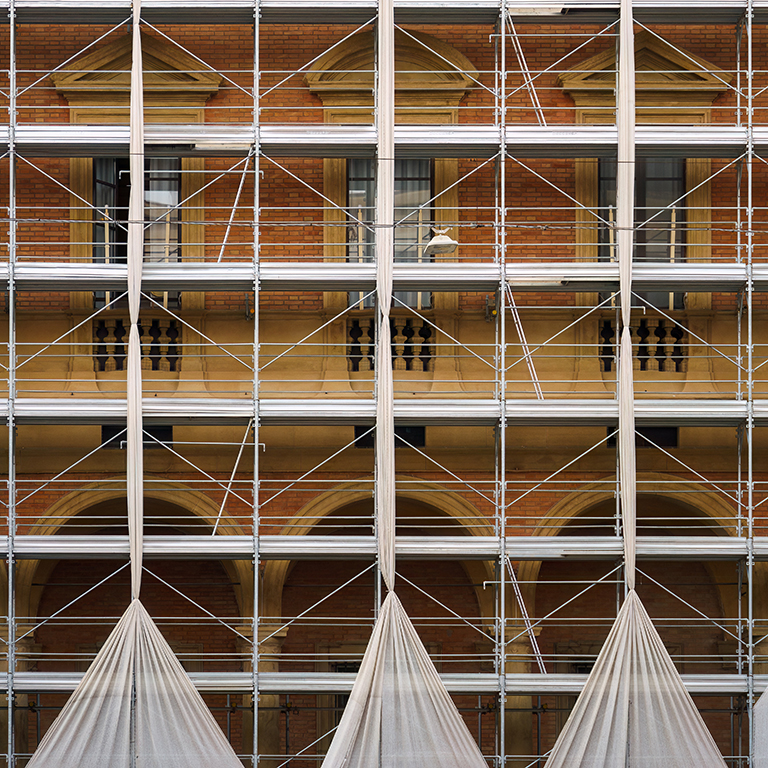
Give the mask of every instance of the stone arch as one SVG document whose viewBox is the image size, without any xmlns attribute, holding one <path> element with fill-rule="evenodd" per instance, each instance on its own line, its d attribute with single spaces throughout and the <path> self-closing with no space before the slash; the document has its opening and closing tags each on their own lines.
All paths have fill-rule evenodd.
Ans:
<svg viewBox="0 0 768 768">
<path fill-rule="evenodd" d="M 673 501 L 677 504 L 684 505 L 710 521 L 707 531 L 708 535 L 733 535 L 732 527 L 726 527 L 727 520 L 735 518 L 735 509 L 726 499 L 707 491 L 703 485 L 691 482 L 681 482 L 680 478 L 668 473 L 637 473 L 640 481 L 657 481 L 661 490 L 646 494 Z M 596 507 L 614 499 L 613 493 L 601 490 L 615 482 L 612 476 L 587 485 L 563 498 L 539 518 L 533 534 L 537 536 L 560 536 L 579 519 Z M 722 610 L 722 616 L 737 616 L 735 590 L 728 591 L 724 584 L 733 581 L 732 572 L 724 574 L 723 570 L 731 567 L 731 563 L 724 562 L 704 563 Z M 537 616 L 542 612 L 536 605 L 537 588 L 540 583 L 541 561 L 527 561 L 519 563 L 518 575 L 523 599 L 530 615 Z M 528 754 L 532 748 L 529 717 L 514 713 L 508 716 L 506 725 L 508 744 L 515 746 L 510 750 L 520 754 Z M 531 646 L 520 621 L 515 626 L 515 633 L 521 633 L 519 639 L 509 648 L 519 655 L 516 660 L 507 662 L 507 672 L 531 672 L 531 665 L 526 659 L 531 659 Z M 756 582 L 768 585 L 764 563 L 758 563 L 755 570 Z M 509 607 L 508 616 L 519 617 L 518 606 Z M 519 701 L 522 708 L 530 706 L 530 698 L 522 697 Z M 668 490 L 664 481 L 675 480 L 674 490 Z M 510 556 L 514 559 L 513 548 Z"/>
<path fill-rule="evenodd" d="M 416 500 L 423 503 L 424 493 L 429 490 L 429 506 L 439 514 L 454 520 L 458 530 L 467 535 L 478 535 L 482 528 L 491 524 L 487 517 L 460 495 L 443 489 L 439 484 L 423 481 L 417 478 L 399 476 L 398 480 L 408 479 L 408 489 L 397 494 L 398 498 Z M 297 512 L 281 532 L 286 535 L 306 535 L 318 525 L 320 519 L 327 518 L 353 503 L 372 499 L 369 481 L 361 481 L 357 483 L 345 484 L 342 490 L 334 489 L 320 495 L 308 503 Z M 294 561 L 268 561 L 265 565 L 262 583 L 262 612 L 268 615 L 282 615 L 282 590 Z M 479 585 L 495 577 L 487 561 L 461 561 L 462 566 L 474 584 Z M 492 622 L 495 615 L 492 592 L 476 585 L 475 589 L 482 616 Z M 477 521 L 478 525 L 467 525 L 464 521 Z"/>
<path fill-rule="evenodd" d="M 537 536 L 548 535 L 559 535 L 570 521 L 580 516 L 600 502 L 613 498 L 613 492 L 597 490 L 616 481 L 613 475 L 596 482 L 583 486 L 582 490 L 570 494 L 559 501 L 542 517 L 533 534 Z M 638 481 L 665 483 L 669 481 L 675 481 L 675 490 L 665 490 L 659 493 L 643 492 L 649 495 L 656 495 L 675 500 L 696 508 L 706 516 L 715 520 L 736 516 L 733 506 L 719 496 L 715 496 L 700 483 L 688 482 L 681 482 L 679 477 L 668 473 L 644 472 L 637 475 Z M 725 528 L 722 535 L 727 535 Z"/>
<path fill-rule="evenodd" d="M 712 522 L 707 527 L 707 535 L 734 535 L 733 526 L 726 526 L 725 521 L 736 518 L 735 507 L 719 494 L 710 493 L 702 484 L 693 482 L 681 482 L 680 478 L 671 473 L 638 473 L 638 480 L 658 482 L 663 490 L 656 492 L 646 492 L 642 494 L 671 500 Z M 598 490 L 606 487 L 606 482 L 614 483 L 614 478 L 610 477 L 587 485 L 562 499 L 543 515 L 533 533 L 537 536 L 559 536 L 577 519 L 604 502 L 614 498 L 612 492 Z M 526 561 L 519 564 L 519 575 L 523 597 L 530 614 L 535 615 L 536 586 L 542 565 L 542 561 Z M 728 579 L 723 577 L 722 569 L 728 567 L 727 563 L 707 563 L 708 568 L 717 587 L 725 615 L 736 615 L 736 601 L 724 585 Z M 758 594 L 765 594 L 768 589 L 768 563 L 755 563 L 755 584 L 761 587 Z M 764 599 L 759 602 L 760 610 L 755 612 L 762 617 L 768 617 L 768 608 Z M 668 481 L 675 481 L 674 490 L 667 490 L 663 484 Z"/>
<path fill-rule="evenodd" d="M 307 535 L 325 520 L 352 504 L 373 500 L 369 479 L 346 483 L 317 496 L 296 512 L 281 531 L 283 535 Z M 479 535 L 480 525 L 467 526 L 463 521 L 476 521 L 484 526 L 489 525 L 490 520 L 460 495 L 443 489 L 439 484 L 427 482 L 418 478 L 398 476 L 398 480 L 408 479 L 407 490 L 397 494 L 399 499 L 423 500 L 425 491 L 437 491 L 429 494 L 429 504 L 437 513 L 455 521 L 457 529 L 468 535 Z M 283 590 L 294 562 L 271 560 L 264 564 L 260 593 L 260 613 L 269 616 L 282 616 Z M 260 635 L 262 658 L 259 670 L 266 672 L 277 670 L 280 651 L 288 629 L 276 632 L 268 627 Z M 277 712 L 264 709 L 259 715 L 260 750 L 270 753 L 278 753 L 280 748 L 279 720 Z M 494 577 L 486 562 L 462 561 L 460 565 L 468 576 L 471 584 L 478 585 Z M 483 590 L 475 585 L 474 591 L 480 607 L 481 616 L 487 618 L 489 626 L 494 626 L 493 590 Z M 277 704 L 277 698 L 269 699 L 264 697 L 265 707 Z"/>
<path fill-rule="evenodd" d="M 93 508 L 101 504 L 124 499 L 125 493 L 114 488 L 104 487 L 102 482 L 90 484 L 55 501 L 29 530 L 30 535 L 55 535 Z M 206 521 L 216 517 L 220 509 L 210 497 L 181 483 L 166 482 L 163 489 L 145 488 L 144 499 L 160 501 L 169 506 L 181 510 L 180 521 L 187 512 L 187 520 L 199 520 L 193 527 L 203 526 L 211 529 Z M 32 585 L 46 583 L 59 560 L 22 560 L 17 562 L 16 581 L 17 611 L 18 615 L 35 616 L 42 589 Z M 247 616 L 252 612 L 253 598 L 251 587 L 253 580 L 249 565 L 240 561 L 223 560 L 221 564 L 230 579 L 242 615 Z M 244 534 L 233 518 L 223 515 L 225 535 Z"/>
</svg>

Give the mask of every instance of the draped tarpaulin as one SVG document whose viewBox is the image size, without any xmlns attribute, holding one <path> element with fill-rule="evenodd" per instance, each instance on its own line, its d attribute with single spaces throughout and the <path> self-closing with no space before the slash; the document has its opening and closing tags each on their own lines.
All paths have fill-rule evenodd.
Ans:
<svg viewBox="0 0 768 768">
<path fill-rule="evenodd" d="M 619 65 L 617 99 L 618 165 L 617 182 L 617 238 L 620 279 L 621 333 L 620 337 L 618 397 L 619 405 L 619 478 L 626 581 L 628 593 L 599 657 L 547 761 L 546 768 L 726 768 L 724 761 L 635 590 L 636 570 L 636 458 L 633 367 L 633 349 L 630 324 L 631 318 L 635 175 L 634 171 L 635 75 L 632 0 L 621 0 Z"/>
<path fill-rule="evenodd" d="M 630 591 L 583 690 L 550 755 L 546 768 L 725 768 L 725 763 L 636 592 Z"/>
<path fill-rule="evenodd" d="M 617 168 L 617 241 L 620 279 L 621 332 L 619 352 L 619 475 L 625 558 L 625 571 L 628 589 L 633 589 L 635 584 L 636 473 L 633 371 L 632 346 L 630 324 L 631 317 L 635 174 L 635 68 L 632 0 L 621 0 L 617 102 L 618 163 Z"/>
<path fill-rule="evenodd" d="M 130 111 L 130 190 L 128 224 L 128 295 L 130 323 L 127 368 L 127 453 L 126 460 L 128 521 L 131 553 L 131 589 L 133 598 L 139 598 L 141 581 L 143 546 L 143 443 L 141 341 L 138 329 L 143 260 L 144 198 L 144 137 L 143 114 L 143 62 L 140 26 L 141 0 L 135 0 L 132 48 Z"/>
<path fill-rule="evenodd" d="M 617 100 L 616 109 L 618 139 L 616 192 L 617 210 L 616 214 L 618 258 L 620 269 L 620 300 L 622 325 L 626 327 L 630 322 L 631 298 L 631 276 L 633 252 L 635 174 L 635 69 L 632 0 L 621 0 L 620 35 Z"/>
<path fill-rule="evenodd" d="M 625 573 L 628 589 L 634 589 L 635 583 L 636 553 L 636 461 L 632 344 L 629 328 L 625 327 L 622 333 L 619 355 L 619 454 L 620 500 L 625 560 Z"/>
<path fill-rule="evenodd" d="M 383 603 L 348 702 L 322 768 L 486 768 L 487 763 L 446 690 L 422 642 L 395 592 L 395 540 L 396 500 L 393 390 L 390 329 L 394 243 L 394 25 L 392 0 L 379 0 L 378 29 L 378 150 L 376 247 L 377 267 L 377 335 L 376 507 L 379 566 L 389 593 Z"/>
<path fill-rule="evenodd" d="M 768 768 L 768 691 L 765 691 L 761 696 L 755 705 L 753 711 L 754 745 L 754 757 L 753 764 L 754 768 Z"/>
<path fill-rule="evenodd" d="M 27 768 L 223 768 L 242 768 L 242 764 L 236 756 L 218 724 L 193 686 L 188 676 L 139 600 L 134 600 L 112 632 L 78 687 L 42 740 Z"/>
<path fill-rule="evenodd" d="M 487 768 L 487 764 L 444 686 L 431 660 L 396 594 L 390 591 L 384 602 L 342 719 L 323 764 L 323 768 L 428 768 L 435 766 L 442 768 Z"/>
<path fill-rule="evenodd" d="M 140 32 L 140 0 L 134 0 L 130 114 L 131 131 L 130 154 L 131 185 L 128 230 L 128 292 L 130 324 L 127 375 L 127 500 L 130 553 L 132 601 L 73 694 L 40 743 L 27 768 L 243 768 L 237 756 L 173 652 L 139 600 L 142 568 L 143 510 L 143 452 L 141 350 L 138 328 L 143 254 L 144 204 L 143 72 Z"/>
</svg>

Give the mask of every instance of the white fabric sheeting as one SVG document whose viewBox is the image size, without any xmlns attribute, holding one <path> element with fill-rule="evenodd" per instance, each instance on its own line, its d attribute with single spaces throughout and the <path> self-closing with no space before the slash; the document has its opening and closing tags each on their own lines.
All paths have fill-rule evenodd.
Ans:
<svg viewBox="0 0 768 768">
<path fill-rule="evenodd" d="M 487 768 L 487 764 L 448 693 L 395 592 L 395 527 L 396 517 L 395 450 L 390 319 L 394 242 L 394 21 L 392 0 L 380 0 L 378 18 L 378 153 L 376 239 L 378 316 L 376 455 L 377 487 L 376 501 L 379 565 L 388 593 L 375 626 L 352 691 L 322 768 L 423 768 L 434 765 L 443 768 Z"/>
<path fill-rule="evenodd" d="M 378 338 L 378 373 L 376 443 L 378 548 L 380 566 L 383 579 L 389 591 L 394 589 L 395 571 L 395 556 L 396 494 L 394 460 L 395 456 L 394 419 L 390 327 L 388 315 L 380 314 Z"/>
<path fill-rule="evenodd" d="M 322 764 L 322 768 L 458 768 L 487 768 L 487 763 L 445 688 L 417 633 L 396 595 L 390 592 L 384 602 L 345 710 L 330 748 Z"/>
<path fill-rule="evenodd" d="M 635 69 L 632 0 L 622 0 L 621 5 L 617 105 L 618 157 L 617 172 L 617 241 L 620 273 L 620 293 L 622 325 L 629 325 L 631 304 L 631 276 L 633 252 L 635 163 Z"/>
<path fill-rule="evenodd" d="M 140 339 L 136 323 L 131 323 L 129 335 L 127 375 L 127 442 L 126 465 L 127 499 L 131 570 L 131 583 L 132 597 L 138 597 L 140 592 L 143 551 L 143 453 L 142 392 Z"/>
<path fill-rule="evenodd" d="M 131 695 L 133 671 L 133 648 L 135 634 L 132 630 L 133 611 L 130 607 L 124 614 L 89 668 L 75 691 L 41 741 L 27 768 L 130 768 L 130 747 Z"/>
<path fill-rule="evenodd" d="M 132 601 L 72 696 L 45 735 L 27 768 L 191 768 L 243 768 L 241 763 L 178 660 L 138 598 L 141 585 L 143 524 L 143 447 L 141 353 L 138 325 L 142 276 L 144 219 L 143 80 L 140 27 L 140 0 L 134 0 L 130 114 L 130 162 L 131 184 L 128 230 L 128 291 L 130 322 L 127 375 L 127 497 L 130 544 Z"/>
<path fill-rule="evenodd" d="M 636 592 L 630 591 L 582 692 L 546 763 L 546 768 L 724 768 L 726 764 L 684 685 Z"/>
<path fill-rule="evenodd" d="M 768 691 L 765 691 L 754 706 L 753 713 L 754 741 L 754 753 L 753 768 L 768 768 Z"/>
<path fill-rule="evenodd" d="M 632 0 L 621 0 L 621 11 L 619 29 L 619 51 L 617 101 L 618 161 L 617 168 L 617 238 L 620 280 L 620 294 L 622 329 L 619 356 L 619 476 L 627 588 L 633 590 L 635 585 L 636 531 L 636 465 L 632 345 L 630 329 L 633 247 L 635 168 L 635 66 Z"/>
<path fill-rule="evenodd" d="M 27 768 L 128 768 L 132 765 L 149 768 L 242 768 L 242 764 L 162 635 L 140 602 L 135 599 L 121 618 L 68 702 L 45 735 Z M 135 725 L 132 739 L 131 702 L 135 692 Z M 131 742 L 135 744 L 135 764 L 131 759 Z"/>
<path fill-rule="evenodd" d="M 619 465 L 620 496 L 623 530 L 623 536 L 625 559 L 625 576 L 628 589 L 635 589 L 636 537 L 636 455 L 633 376 L 632 342 L 629 328 L 625 327 L 622 333 L 619 358 Z"/>
<path fill-rule="evenodd" d="M 130 154 L 129 163 L 131 183 L 130 187 L 128 233 L 128 294 L 130 321 L 134 323 L 138 322 L 139 312 L 143 257 L 144 204 L 144 141 L 143 88 L 143 61 L 140 26 L 141 0 L 134 0 L 132 43 L 131 90 L 130 101 Z"/>
<path fill-rule="evenodd" d="M 127 374 L 127 455 L 126 459 L 128 524 L 130 541 L 132 597 L 137 598 L 140 593 L 143 551 L 143 442 L 142 387 L 140 338 L 137 326 L 139 318 L 143 256 L 144 202 L 143 59 L 142 55 L 140 26 L 141 0 L 134 0 L 130 111 L 130 186 L 128 236 L 128 294 L 130 321 Z"/>
<path fill-rule="evenodd" d="M 394 13 L 392 0 L 380 0 L 378 19 L 378 63 L 379 69 L 377 105 L 378 153 L 376 216 L 377 299 L 378 316 L 376 455 L 377 485 L 376 504 L 379 562 L 383 579 L 389 591 L 394 588 L 395 561 L 395 521 L 396 517 L 395 484 L 394 415 L 390 328 L 394 247 L 394 53 Z"/>
</svg>

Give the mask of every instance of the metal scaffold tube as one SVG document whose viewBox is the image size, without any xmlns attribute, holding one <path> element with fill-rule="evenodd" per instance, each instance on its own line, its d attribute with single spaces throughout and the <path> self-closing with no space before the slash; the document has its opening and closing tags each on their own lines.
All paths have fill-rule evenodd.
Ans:
<svg viewBox="0 0 768 768">
<path fill-rule="evenodd" d="M 755 559 L 754 554 L 754 406 L 754 324 L 754 291 L 752 270 L 754 259 L 754 212 L 753 208 L 754 182 L 753 172 L 754 156 L 753 132 L 754 126 L 754 89 L 753 76 L 754 32 L 753 28 L 754 12 L 754 0 L 747 0 L 745 15 L 747 35 L 747 127 L 748 135 L 746 165 L 747 172 L 746 251 L 747 274 L 746 295 L 747 330 L 747 352 L 746 359 L 747 377 L 746 394 L 749 408 L 746 421 L 747 457 L 747 554 L 746 565 L 747 587 L 747 676 L 748 682 L 747 703 L 749 715 L 749 728 L 750 762 L 754 759 L 755 731 L 754 727 L 755 679 L 754 584 Z"/>
<path fill-rule="evenodd" d="M 261 50 L 260 46 L 261 22 L 261 0 L 253 0 L 253 79 L 252 83 L 253 99 L 253 198 L 252 286 L 254 299 L 253 308 L 253 338 L 252 361 L 253 372 L 252 393 L 252 443 L 253 447 L 252 488 L 253 513 L 252 518 L 252 565 L 253 613 L 251 619 L 251 666 L 252 756 L 252 765 L 257 768 L 259 760 L 259 749 L 260 617 L 261 606 L 260 597 L 261 550 L 259 437 L 260 433 L 260 335 L 259 331 L 261 278 L 260 243 L 260 128 Z"/>
<path fill-rule="evenodd" d="M 768 151 L 762 37 L 768 26 L 768 0 L 561 0 L 142 0 L 146 117 L 142 154 L 125 117 L 129 96 L 122 54 L 132 0 L 0 0 L 9 52 L 0 152 L 7 167 L 7 260 L 0 264 L 0 288 L 7 293 L 7 389 L 0 392 L 0 421 L 7 425 L 7 530 L 0 533 L 8 583 L 6 627 L 7 768 L 24 765 L 64 694 L 74 690 L 113 614 L 94 615 L 100 567 L 114 570 L 132 557 L 122 500 L 138 492 L 146 500 L 145 579 L 189 609 L 165 615 L 161 629 L 245 764 L 275 768 L 310 759 L 320 768 L 340 721 L 371 631 L 394 584 L 436 668 L 487 760 L 499 768 L 544 765 L 617 615 L 637 588 L 668 651 L 727 762 L 755 762 L 755 703 L 768 684 L 761 670 L 763 568 L 768 567 L 768 484 L 761 473 L 761 430 L 768 426 L 768 353 L 762 330 L 768 282 L 764 223 Z M 128 441 L 147 465 L 142 487 L 119 473 L 127 421 L 137 422 Z M 40 25 L 66 28 L 67 44 L 38 56 L 32 50 Z M 98 198 L 110 184 L 134 195 L 128 219 Z M 144 372 L 131 395 L 123 322 L 135 325 L 132 369 Z M 674 192 L 656 206 L 646 185 L 668 170 Z M 73 601 L 45 594 L 53 572 L 72 593 L 97 574 Z M 208 646 L 208 624 L 237 635 L 236 646 Z M 141 252 L 123 258 L 122 230 L 130 227 Z M 736 24 L 736 48 L 713 51 L 731 32 Z M 717 728 L 729 716 L 731 755 Z M 92 632 L 94 643 L 70 643 L 68 634 Z M 161 217 L 153 195 L 173 200 Z M 713 588 L 693 596 L 698 580 Z"/>
<path fill-rule="evenodd" d="M 14 549 L 16 530 L 16 422 L 15 417 L 16 383 L 16 294 L 14 274 L 17 258 L 16 247 L 17 225 L 16 197 L 17 193 L 15 131 L 17 119 L 16 7 L 15 0 L 9 0 L 8 12 L 9 18 L 9 144 L 9 172 L 8 287 L 8 478 L 7 482 L 8 542 L 6 565 L 8 585 L 7 628 L 6 636 L 7 642 L 7 767 L 12 768 L 16 765 L 15 744 L 15 718 L 14 677 L 16 669 L 16 606 L 15 583 L 16 569 Z"/>
<path fill-rule="evenodd" d="M 496 633 L 496 662 L 500 683 L 500 722 L 498 728 L 499 764 L 502 768 L 506 767 L 509 748 L 507 741 L 507 701 L 506 678 L 507 663 L 506 642 L 507 633 L 506 576 L 507 553 L 506 544 L 506 398 L 506 317 L 507 293 L 506 270 L 506 132 L 507 56 L 506 44 L 508 13 L 505 3 L 501 1 L 498 24 L 499 44 L 499 63 L 496 75 L 496 97 L 500 144 L 496 170 L 496 258 L 501 266 L 499 284 L 496 290 L 497 314 L 495 328 L 497 347 L 495 355 L 497 368 L 496 377 L 497 396 L 500 401 L 500 417 L 495 429 L 496 433 L 496 532 L 499 539 L 499 550 L 496 571 L 498 582 L 498 604 L 499 618 Z"/>
</svg>

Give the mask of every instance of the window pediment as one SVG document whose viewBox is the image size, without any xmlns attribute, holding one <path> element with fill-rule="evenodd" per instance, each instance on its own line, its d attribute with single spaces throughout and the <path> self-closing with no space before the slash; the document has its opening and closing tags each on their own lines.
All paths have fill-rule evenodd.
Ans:
<svg viewBox="0 0 768 768">
<path fill-rule="evenodd" d="M 467 93 L 478 73 L 469 59 L 448 43 L 421 32 L 406 33 L 395 29 L 395 86 L 397 102 L 428 106 L 433 103 L 457 105 Z M 305 79 L 311 93 L 319 97 L 325 105 L 349 103 L 371 103 L 374 84 L 373 72 L 375 68 L 373 32 L 361 32 L 322 56 L 306 74 Z"/>
<path fill-rule="evenodd" d="M 635 37 L 636 98 L 637 104 L 668 103 L 671 98 L 676 104 L 688 104 L 692 106 L 710 106 L 717 97 L 726 91 L 733 75 L 702 58 L 684 50 L 679 50 L 645 31 L 641 31 Z M 574 100 L 577 106 L 587 106 L 614 100 L 616 53 L 613 48 L 586 59 L 558 77 L 558 83 Z"/>
<path fill-rule="evenodd" d="M 125 105 L 129 104 L 131 55 L 131 35 L 122 35 L 109 44 L 76 59 L 50 76 L 58 93 L 74 106 Z M 170 103 L 202 107 L 208 99 L 217 93 L 222 79 L 218 73 L 205 67 L 198 61 L 171 43 L 143 34 L 142 43 L 144 74 L 144 98 L 147 105 L 161 105 Z"/>
</svg>

